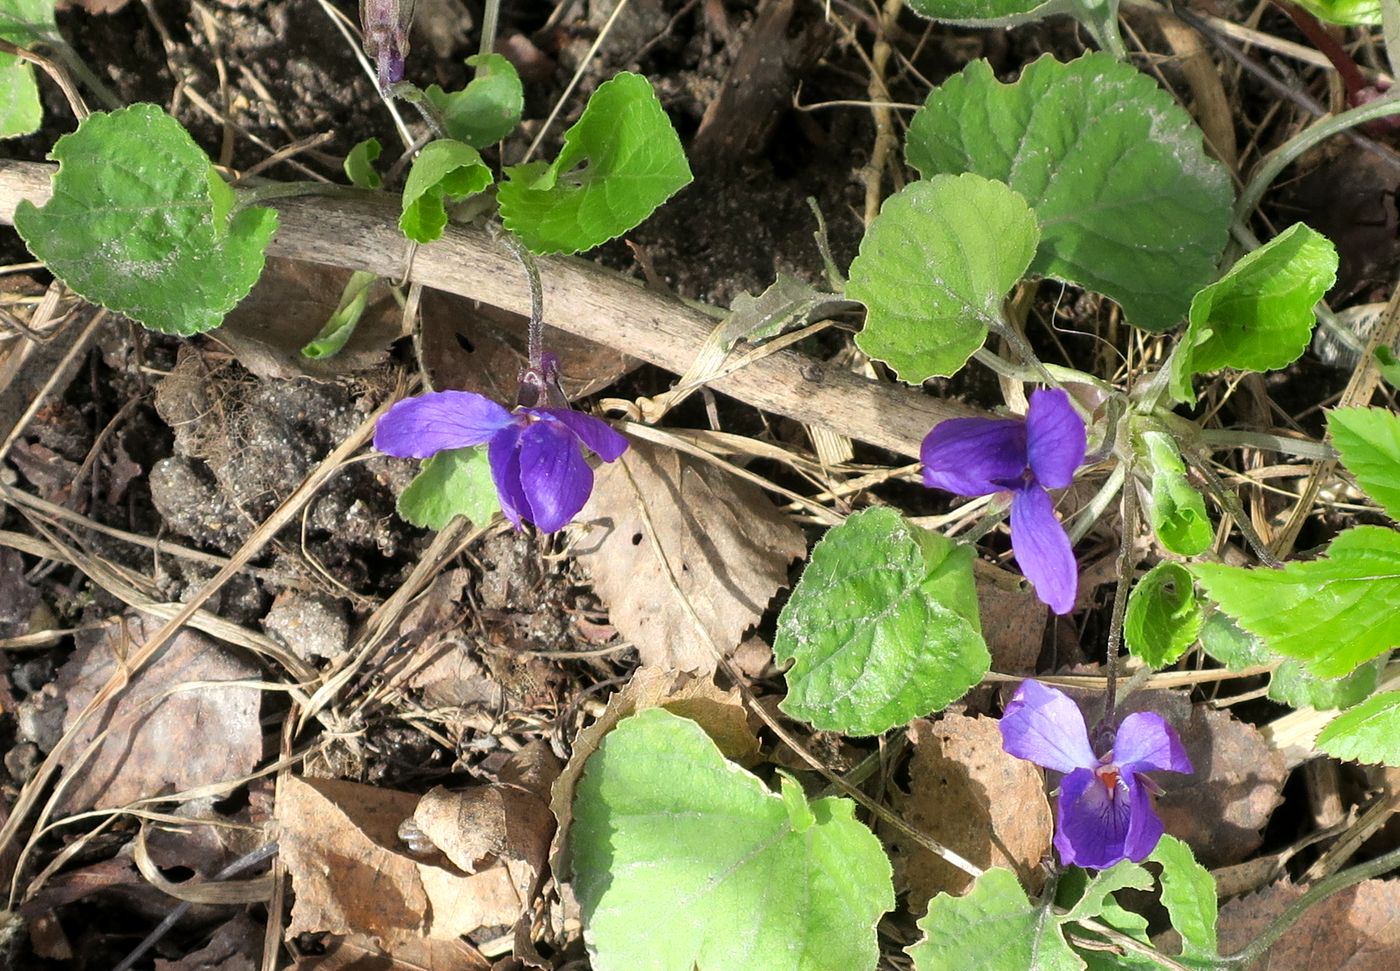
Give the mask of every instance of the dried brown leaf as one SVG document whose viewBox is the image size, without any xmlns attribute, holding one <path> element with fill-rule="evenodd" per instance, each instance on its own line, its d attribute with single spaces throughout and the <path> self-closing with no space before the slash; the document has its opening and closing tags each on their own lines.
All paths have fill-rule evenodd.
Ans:
<svg viewBox="0 0 1400 971">
<path fill-rule="evenodd" d="M 1243 971 L 1394 971 L 1400 961 L 1400 881 L 1372 879 L 1337 893 L 1309 907 L 1264 956 Z M 1219 914 L 1219 941 L 1221 953 L 1232 953 L 1246 946 L 1303 893 L 1303 889 L 1285 880 L 1255 894 L 1226 902 Z"/>
<path fill-rule="evenodd" d="M 1038 864 L 1051 845 L 1053 822 L 1041 772 L 1034 766 L 1003 751 L 997 720 L 951 713 L 936 721 L 918 720 L 908 730 L 913 745 L 909 794 L 897 793 L 893 804 L 906 823 L 982 867 L 1010 866 L 1036 891 L 1044 876 Z M 972 883 L 970 876 L 913 842 L 889 832 L 896 871 L 908 889 L 911 910 L 921 914 L 930 898 L 941 891 L 958 896 Z"/>
<path fill-rule="evenodd" d="M 579 732 L 573 741 L 571 757 L 551 787 L 550 808 L 558 823 L 550 858 L 556 875 L 563 875 L 561 855 L 571 821 L 574 792 L 588 758 L 596 751 L 604 736 L 624 718 L 648 708 L 662 707 L 698 723 L 727 757 L 741 764 L 752 764 L 759 752 L 759 741 L 751 729 L 737 689 L 722 690 L 708 679 L 642 667 L 622 689 L 611 696 L 605 709 L 595 722 Z"/>
<path fill-rule="evenodd" d="M 1150 695 L 1172 695 L 1168 710 L 1152 705 L 1177 729 L 1195 771 L 1188 776 L 1165 774 L 1157 776 L 1165 792 L 1156 801 L 1167 831 L 1189 843 L 1201 864 L 1213 868 L 1239 862 L 1262 843 L 1262 831 L 1281 799 L 1281 790 L 1289 772 L 1282 754 L 1269 747 L 1257 730 L 1226 712 L 1201 705 L 1182 710 L 1191 703 L 1184 692 L 1151 692 Z M 1130 703 L 1127 710 L 1136 710 L 1141 706 Z"/>
<path fill-rule="evenodd" d="M 362 934 L 378 939 L 390 954 L 398 954 L 399 946 L 424 937 L 449 939 L 490 926 L 510 926 L 525 907 L 506 866 L 497 866 L 475 874 L 463 874 L 450 867 L 413 859 L 397 834 L 401 823 L 412 816 L 419 798 L 411 794 L 337 780 L 289 778 L 282 783 L 277 808 L 282 857 L 294 884 L 295 900 L 287 935 L 322 932 L 343 936 Z"/>
<path fill-rule="evenodd" d="M 198 632 L 183 629 L 153 657 L 104 711 L 87 720 L 66 751 L 71 753 L 64 769 L 74 774 L 61 802 L 66 811 L 118 807 L 148 796 L 183 790 L 245 776 L 255 768 L 263 753 L 259 688 L 246 686 L 220 686 L 218 682 L 259 678 L 258 667 Z M 161 620 L 135 615 L 103 627 L 95 636 L 79 637 L 79 647 L 56 675 L 56 684 L 67 705 L 64 731 L 111 678 L 124 679 L 123 658 L 136 650 L 164 624 Z M 77 769 L 72 764 L 99 734 L 104 737 L 95 752 Z"/>
<path fill-rule="evenodd" d="M 174 961 L 155 959 L 154 965 L 155 971 L 253 971 L 261 965 L 261 954 L 265 928 L 245 914 L 241 914 L 220 927 L 205 946 Z"/>
<path fill-rule="evenodd" d="M 26 579 L 23 559 L 17 551 L 8 548 L 0 549 L 0 637 L 11 637 L 29 632 L 31 616 L 39 601 L 39 593 Z"/>
<path fill-rule="evenodd" d="M 251 293 L 225 318 L 224 324 L 210 335 L 226 344 L 248 370 L 259 377 L 276 379 L 303 377 L 324 380 L 367 369 L 387 360 L 388 345 L 402 333 L 402 312 L 387 283 L 381 280 L 371 286 L 369 302 L 350 339 L 338 353 L 316 361 L 301 354 L 301 348 L 316 337 L 338 306 L 352 271 L 303 261 L 269 258 L 265 269 Z"/>
<path fill-rule="evenodd" d="M 489 971 L 491 964 L 478 950 L 460 939 L 429 939 L 397 942 L 391 953 L 364 934 L 330 939 L 323 955 L 301 958 L 294 967 L 299 971 Z"/>
<path fill-rule="evenodd" d="M 537 897 L 556 824 L 548 806 L 548 790 L 562 766 L 545 744 L 537 741 L 514 755 L 501 769 L 502 781 L 454 792 L 438 786 L 421 797 L 411 820 L 401 827 L 400 836 L 410 829 L 415 836 L 427 839 L 463 872 L 474 873 L 487 866 L 505 863 L 514 878 L 520 899 L 530 901 Z M 528 912 L 523 915 L 528 928 Z"/>
<path fill-rule="evenodd" d="M 1035 671 L 1048 618 L 1048 612 L 1033 590 L 1018 584 L 1007 573 L 981 561 L 976 561 L 975 566 L 977 596 L 983 636 L 992 659 L 992 670 L 1008 674 L 1031 673 Z"/>
<path fill-rule="evenodd" d="M 527 319 L 504 310 L 440 291 L 425 290 L 422 298 L 421 363 L 432 390 L 465 390 L 480 393 L 511 406 L 515 402 L 519 374 L 526 362 Z M 562 388 L 570 399 L 597 393 L 642 363 L 610 347 L 545 325 L 544 346 L 559 356 Z"/>
<path fill-rule="evenodd" d="M 611 622 L 636 646 L 643 663 L 685 671 L 712 672 L 717 664 L 709 641 L 728 654 L 741 642 L 744 632 L 760 618 L 773 595 L 788 583 L 788 564 L 807 553 L 802 530 L 783 516 L 758 488 L 674 451 L 635 440 L 620 460 L 599 469 L 592 497 L 578 518 L 588 529 L 574 550 L 592 578 L 598 595 L 609 605 Z M 688 601 L 710 635 L 708 640 L 698 631 L 683 601 Z M 655 554 L 657 544 L 665 553 L 675 584 Z M 654 545 L 642 512 L 642 502 L 657 533 Z"/>
</svg>

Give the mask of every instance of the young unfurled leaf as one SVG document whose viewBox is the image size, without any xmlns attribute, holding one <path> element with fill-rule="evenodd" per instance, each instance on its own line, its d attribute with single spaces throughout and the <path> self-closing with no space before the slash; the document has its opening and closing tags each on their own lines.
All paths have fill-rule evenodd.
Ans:
<svg viewBox="0 0 1400 971">
<path fill-rule="evenodd" d="M 500 508 L 485 447 L 460 449 L 441 452 L 426 460 L 418 474 L 398 499 L 397 510 L 400 517 L 417 526 L 440 530 L 459 514 L 475 525 L 486 525 Z"/>
<path fill-rule="evenodd" d="M 15 226 L 31 251 L 76 293 L 164 333 L 189 335 L 215 328 L 255 283 L 263 267 L 265 248 L 278 223 L 274 209 L 251 207 L 233 213 L 235 197 L 185 129 L 156 105 L 138 104 L 115 112 L 91 114 L 74 132 L 59 139 L 49 155 L 61 164 L 53 179 L 54 195 L 41 209 L 23 200 L 16 209 Z"/>
<path fill-rule="evenodd" d="M 1327 725 L 1317 738 L 1317 748 L 1336 758 L 1371 764 L 1379 763 L 1391 766 L 1400 766 L 1400 691 L 1391 691 L 1377 695 L 1343 713 Z"/>
<path fill-rule="evenodd" d="M 862 241 L 859 253 L 851 266 L 847 295 L 868 307 L 867 321 L 855 341 L 864 352 L 889 364 L 904 381 L 915 385 L 935 375 L 953 375 L 983 343 L 989 327 L 1001 321 L 1004 297 L 1026 272 L 1040 238 L 1035 216 L 1022 198 L 1003 184 L 969 174 L 937 177 L 910 185 L 887 199 Z"/>
<path fill-rule="evenodd" d="M 1130 323 L 1155 331 L 1174 326 L 1185 313 L 1194 294 L 1212 279 L 1227 236 L 1232 192 L 1227 171 L 1203 151 L 1201 130 L 1149 76 L 1107 54 L 1094 53 L 1065 64 L 1046 56 L 1027 67 L 1015 84 L 1001 84 L 986 61 L 975 62 L 934 90 L 911 122 L 906 151 L 909 162 L 927 178 L 939 173 L 971 172 L 1005 182 L 1024 197 L 1039 221 L 1042 237 L 1030 272 L 1072 282 L 1103 293 L 1121 304 Z"/>
<path fill-rule="evenodd" d="M 1299 222 L 1258 249 L 1244 256 L 1219 280 L 1197 293 L 1191 303 L 1188 328 L 1172 361 L 1171 392 L 1178 401 L 1194 402 L 1190 376 L 1227 367 L 1256 371 L 1276 370 L 1294 362 L 1307 348 L 1315 321 L 1313 308 L 1335 281 L 1338 257 L 1330 240 Z"/>
<path fill-rule="evenodd" d="M 1080 971 L 1084 966 L 1065 941 L 1059 925 L 1041 906 L 1030 902 L 1012 871 L 993 867 L 977 879 L 971 891 L 959 898 L 940 893 L 930 902 L 927 914 L 917 923 L 925 937 L 906 949 L 917 971 L 1028 971 Z"/>
<path fill-rule="evenodd" d="M 1161 668 L 1176 661 L 1195 640 L 1202 624 L 1202 616 L 1189 572 L 1179 564 L 1164 562 L 1157 565 L 1138 581 L 1130 594 L 1124 621 L 1124 637 L 1130 652 L 1154 668 Z"/>
<path fill-rule="evenodd" d="M 1213 531 L 1202 496 L 1189 483 L 1184 462 L 1170 434 L 1153 430 L 1142 430 L 1137 434 L 1141 445 L 1139 452 L 1151 476 L 1151 489 L 1147 504 L 1147 511 L 1155 533 L 1165 549 L 1183 556 L 1196 556 L 1209 547 L 1213 537 Z"/>
<path fill-rule="evenodd" d="M 1162 902 L 1171 917 L 1171 925 L 1181 936 L 1183 943 L 1183 957 L 1209 960 L 1217 957 L 1217 913 L 1218 905 L 1215 881 L 1210 872 L 1197 862 L 1189 846 L 1174 836 L 1164 835 L 1149 859 L 1162 866 Z"/>
<path fill-rule="evenodd" d="M 582 910 L 594 967 L 602 971 L 689 971 L 697 966 L 710 971 L 802 971 L 831 968 L 872 971 L 878 959 L 875 924 L 894 904 L 890 865 L 876 837 L 854 817 L 854 802 L 828 797 L 807 804 L 798 785 L 783 775 L 782 794 L 772 792 L 760 780 L 728 761 L 698 724 L 662 708 L 649 708 L 621 721 L 589 759 L 577 787 L 570 835 L 575 891 Z"/>
<path fill-rule="evenodd" d="M 382 185 L 382 180 L 372 164 L 381 156 L 382 146 L 378 139 L 372 137 L 356 144 L 346 156 L 343 167 L 352 184 L 360 188 L 379 189 Z"/>
<path fill-rule="evenodd" d="M 1342 533 L 1332 542 L 1324 558 L 1306 562 L 1292 562 L 1279 569 L 1250 569 L 1198 562 L 1188 567 L 1212 599 L 1245 630 L 1259 636 L 1270 650 L 1306 662 L 1312 672 L 1322 677 L 1340 677 L 1400 643 L 1400 533 L 1376 526 L 1356 526 Z"/>
<path fill-rule="evenodd" d="M 424 92 L 424 96 L 440 113 L 449 136 L 479 149 L 504 139 L 518 125 L 523 109 L 523 90 L 518 74 L 509 60 L 499 54 L 488 53 L 470 56 L 465 63 L 476 70 L 475 76 L 462 91 L 448 93 L 437 84 L 430 85 Z"/>
<path fill-rule="evenodd" d="M 428 143 L 413 162 L 403 191 L 400 227 L 407 237 L 419 243 L 428 243 L 440 238 L 447 221 L 446 203 L 461 201 L 484 190 L 493 182 L 490 169 L 481 159 L 476 150 L 467 144 L 449 139 L 442 139 Z"/>
<path fill-rule="evenodd" d="M 830 531 L 814 548 L 808 566 L 779 618 L 773 649 L 777 662 L 795 661 L 786 674 L 788 693 L 781 710 L 817 727 L 855 735 L 872 735 L 947 706 L 977 684 L 990 667 L 990 657 L 981 634 L 972 568 L 973 550 L 909 523 L 891 509 L 878 507 L 861 511 Z"/>
<path fill-rule="evenodd" d="M 1385 510 L 1392 520 L 1400 521 L 1400 418 L 1388 411 L 1377 408 L 1348 408 L 1331 410 L 1327 415 L 1328 428 L 1344 466 L 1357 480 L 1362 489 Z"/>
<path fill-rule="evenodd" d="M 1344 677 L 1332 679 L 1319 677 L 1309 671 L 1303 662 L 1296 660 L 1285 661 L 1271 676 L 1267 697 L 1296 708 L 1308 707 L 1319 710 L 1346 709 L 1358 704 L 1374 692 L 1387 659 L 1384 654 L 1362 665 Z"/>
<path fill-rule="evenodd" d="M 593 248 L 636 227 L 673 194 L 693 180 L 680 141 L 647 79 L 625 71 L 597 88 L 579 120 L 565 134 L 563 148 L 552 164 L 532 163 L 510 167 L 497 195 L 505 227 L 517 234 L 529 249 L 538 253 L 577 252 Z"/>
<path fill-rule="evenodd" d="M 371 288 L 379 278 L 376 274 L 364 271 L 355 271 L 347 282 L 338 305 L 316 337 L 301 348 L 301 353 L 307 358 L 318 360 L 334 355 L 342 349 L 353 334 L 368 305 Z"/>
</svg>

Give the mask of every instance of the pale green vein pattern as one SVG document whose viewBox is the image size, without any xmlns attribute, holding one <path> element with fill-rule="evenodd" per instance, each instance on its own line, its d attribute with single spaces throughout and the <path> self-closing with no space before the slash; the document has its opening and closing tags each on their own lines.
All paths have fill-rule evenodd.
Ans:
<svg viewBox="0 0 1400 971">
<path fill-rule="evenodd" d="M 1204 153 L 1201 132 L 1182 109 L 1144 73 L 1105 54 L 1089 54 L 1067 64 L 1045 56 L 1027 67 L 1015 84 L 1001 84 L 986 61 L 976 61 L 933 91 L 911 123 L 906 149 L 908 161 L 927 178 L 940 173 L 971 172 L 1006 183 L 1024 197 L 1040 220 L 1041 239 L 1031 272 L 1079 284 L 1117 300 L 1130 322 L 1153 331 L 1172 327 L 1183 317 L 1195 292 L 1212 280 L 1228 231 L 1233 194 L 1226 170 Z"/>
<path fill-rule="evenodd" d="M 1376 526 L 1357 526 L 1342 533 L 1332 542 L 1324 558 L 1305 562 L 1291 562 L 1281 569 L 1249 569 L 1197 562 L 1188 566 L 1208 595 L 1244 630 L 1258 636 L 1269 650 L 1305 661 L 1315 675 L 1332 678 L 1344 676 L 1363 663 L 1400 644 L 1400 533 Z"/>
<path fill-rule="evenodd" d="M 656 707 L 622 720 L 588 761 L 576 793 L 570 838 L 574 889 L 581 906 L 595 971 L 828 971 L 871 971 L 878 959 L 875 924 L 894 904 L 890 865 L 876 837 L 854 817 L 854 802 L 827 797 L 808 804 L 796 783 L 784 776 L 781 796 L 725 757 L 696 723 Z"/>
<path fill-rule="evenodd" d="M 235 196 L 182 126 L 155 105 L 139 104 L 115 112 L 91 114 L 75 132 L 60 138 L 49 155 L 61 164 L 53 180 L 53 196 L 42 209 L 21 201 L 14 224 L 31 251 L 78 294 L 162 332 L 188 335 L 213 329 L 251 288 L 263 268 L 265 248 L 278 223 L 274 209 L 248 207 L 231 216 Z"/>
<path fill-rule="evenodd" d="M 925 935 L 922 940 L 906 949 L 918 971 L 1079 971 L 1085 967 L 1065 941 L 1050 909 L 1031 904 L 1012 871 L 994 867 L 979 877 L 965 897 L 952 897 L 942 892 L 930 901 L 928 912 L 917 924 Z"/>
<path fill-rule="evenodd" d="M 855 340 L 864 352 L 890 365 L 904 381 L 915 385 L 935 375 L 953 375 L 984 342 L 989 327 L 1001 321 L 1004 297 L 1026 272 L 1040 239 L 1034 216 L 1024 199 L 1003 184 L 969 174 L 937 177 L 911 184 L 886 200 L 869 228 L 850 269 L 846 295 L 867 305 L 867 322 Z"/>
<path fill-rule="evenodd" d="M 1400 692 L 1393 691 L 1377 695 L 1339 716 L 1325 727 L 1317 741 L 1319 749 L 1337 758 L 1372 764 L 1378 763 L 1400 767 Z"/>
<path fill-rule="evenodd" d="M 1400 521 L 1400 418 L 1388 411 L 1377 408 L 1348 408 L 1329 411 L 1327 417 L 1329 430 L 1344 466 L 1357 480 L 1362 489 L 1381 506 L 1392 520 Z"/>
<path fill-rule="evenodd" d="M 814 548 L 806 570 L 779 617 L 773 650 L 778 663 L 793 662 L 786 674 L 788 693 L 781 710 L 817 727 L 853 735 L 874 735 L 947 706 L 975 686 L 990 668 L 990 657 L 982 637 L 972 567 L 973 549 L 909 523 L 891 509 L 878 507 L 857 513 L 829 531 Z"/>
<path fill-rule="evenodd" d="M 634 228 L 692 178 L 680 141 L 646 78 L 624 71 L 597 88 L 579 120 L 566 132 L 564 146 L 554 163 L 535 162 L 506 169 L 507 181 L 497 190 L 500 209 L 505 226 L 518 235 L 528 248 L 540 253 L 585 251 Z"/>
</svg>

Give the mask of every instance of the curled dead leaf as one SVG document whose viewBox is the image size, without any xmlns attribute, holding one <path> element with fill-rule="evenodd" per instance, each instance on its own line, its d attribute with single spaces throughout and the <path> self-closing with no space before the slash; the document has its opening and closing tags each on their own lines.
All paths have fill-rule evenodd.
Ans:
<svg viewBox="0 0 1400 971">
<path fill-rule="evenodd" d="M 526 905 L 505 865 L 466 875 L 451 867 L 412 859 L 396 833 L 401 822 L 412 815 L 418 801 L 415 795 L 337 780 L 289 778 L 282 782 L 276 812 L 283 860 L 292 879 L 295 898 L 287 934 L 290 939 L 301 933 L 327 933 L 340 936 L 369 935 L 391 954 L 425 938 L 448 940 L 488 927 L 513 925 Z"/>
<path fill-rule="evenodd" d="M 1164 775 L 1160 777 L 1164 792 L 1156 802 L 1167 831 L 1189 843 L 1200 863 L 1211 868 L 1238 862 L 1257 849 L 1262 841 L 1262 830 L 1282 798 L 1281 790 L 1289 772 L 1282 754 L 1270 748 L 1255 728 L 1234 718 L 1229 712 L 1197 704 L 1187 713 L 1180 710 L 1190 702 L 1184 692 L 1172 692 L 1171 714 L 1160 710 L 1177 730 L 1195 771 L 1187 777 Z M 1125 713 L 1138 707 L 1130 704 Z"/>
<path fill-rule="evenodd" d="M 740 643 L 746 630 L 760 619 L 773 595 L 788 584 L 788 564 L 806 554 L 806 540 L 800 528 L 783 516 L 758 488 L 672 450 L 635 440 L 619 460 L 598 469 L 593 494 L 577 520 L 587 528 L 574 550 L 609 609 L 611 622 L 636 646 L 644 665 L 705 673 L 713 671 L 718 663 L 710 643 L 727 654 Z M 686 603 L 703 624 L 708 637 L 698 630 Z M 657 557 L 656 548 L 665 551 L 665 565 Z"/>
</svg>

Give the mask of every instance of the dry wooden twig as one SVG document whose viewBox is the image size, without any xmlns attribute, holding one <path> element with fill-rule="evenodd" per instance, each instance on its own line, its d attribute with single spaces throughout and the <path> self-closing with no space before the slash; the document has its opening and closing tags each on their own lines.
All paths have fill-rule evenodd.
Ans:
<svg viewBox="0 0 1400 971">
<path fill-rule="evenodd" d="M 397 228 L 397 209 L 391 196 L 382 202 L 295 198 L 276 202 L 281 225 L 268 250 L 271 255 L 355 269 L 410 280 L 524 315 L 529 313 L 530 294 L 521 269 L 506 246 L 482 229 L 449 227 L 441 241 L 413 250 Z M 821 362 L 794 350 L 777 352 L 712 382 L 714 389 L 767 411 L 819 426 L 906 456 L 918 457 L 919 444 L 933 425 L 947 418 L 980 414 L 965 405 L 928 396 L 919 390 L 876 381 Z M 574 257 L 540 258 L 547 324 L 623 350 L 675 373 L 684 373 L 715 327 L 714 318 L 670 295 L 656 292 L 614 272 Z M 0 223 L 11 224 L 20 199 L 44 203 L 50 195 L 51 165 L 0 160 Z"/>
</svg>

